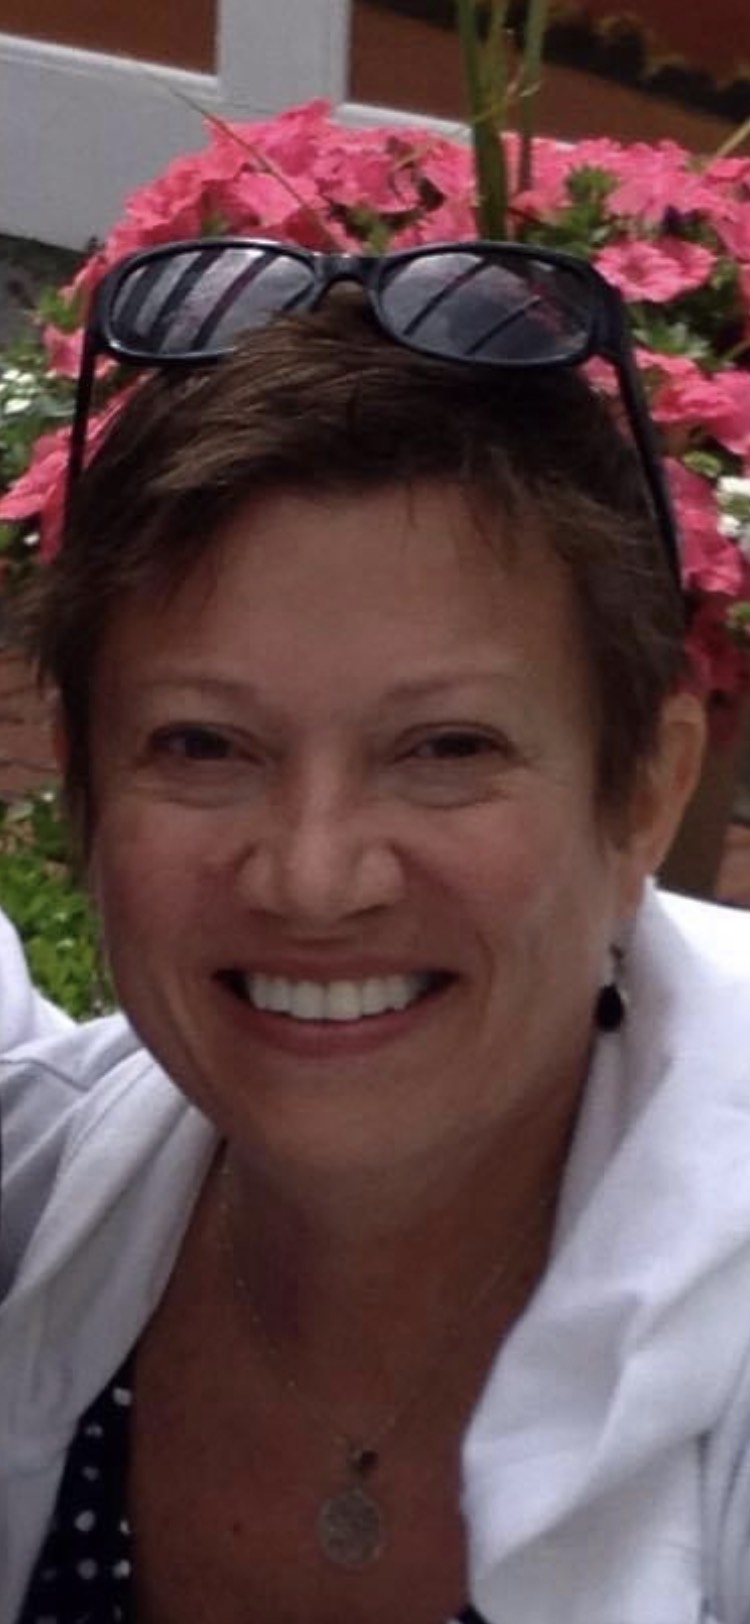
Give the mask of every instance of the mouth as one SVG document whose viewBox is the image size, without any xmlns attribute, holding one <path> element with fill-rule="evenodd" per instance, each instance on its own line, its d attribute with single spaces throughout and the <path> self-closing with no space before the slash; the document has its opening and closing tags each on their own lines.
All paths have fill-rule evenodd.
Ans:
<svg viewBox="0 0 750 1624">
<path fill-rule="evenodd" d="M 454 977 L 442 971 L 426 971 L 351 979 L 318 980 L 289 978 L 282 976 L 233 970 L 221 974 L 219 978 L 234 994 L 255 1010 L 285 1017 L 291 1021 L 344 1024 L 364 1021 L 405 1010 L 442 990 Z"/>
</svg>

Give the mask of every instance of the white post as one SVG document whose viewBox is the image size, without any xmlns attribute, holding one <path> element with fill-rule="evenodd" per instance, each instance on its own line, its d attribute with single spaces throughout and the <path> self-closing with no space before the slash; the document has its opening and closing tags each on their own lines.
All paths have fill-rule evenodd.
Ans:
<svg viewBox="0 0 750 1624">
<path fill-rule="evenodd" d="M 348 91 L 350 0 L 221 0 L 219 44 L 219 77 L 223 100 L 238 113 L 268 112 L 316 97 L 328 98 L 336 105 L 346 99 Z"/>
</svg>

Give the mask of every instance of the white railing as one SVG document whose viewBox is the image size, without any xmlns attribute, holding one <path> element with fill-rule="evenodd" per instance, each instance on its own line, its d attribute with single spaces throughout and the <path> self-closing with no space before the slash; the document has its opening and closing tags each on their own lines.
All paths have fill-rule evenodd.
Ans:
<svg viewBox="0 0 750 1624">
<path fill-rule="evenodd" d="M 346 103 L 349 66 L 349 0 L 218 0 L 217 73 L 202 75 L 0 34 L 0 232 L 78 247 L 104 232 L 120 212 L 125 194 L 163 167 L 173 154 L 201 145 L 202 131 L 198 106 L 231 118 L 261 116 L 315 96 L 327 97 L 336 106 Z"/>
</svg>

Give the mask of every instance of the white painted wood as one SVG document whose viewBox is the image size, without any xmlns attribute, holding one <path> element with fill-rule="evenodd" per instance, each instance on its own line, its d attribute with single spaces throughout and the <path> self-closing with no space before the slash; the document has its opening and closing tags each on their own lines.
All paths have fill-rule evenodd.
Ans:
<svg viewBox="0 0 750 1624">
<path fill-rule="evenodd" d="M 160 169 L 172 154 L 202 145 L 202 119 L 170 91 L 179 90 L 205 107 L 218 104 L 218 82 L 205 76 L 148 71 L 132 62 L 0 36 L 0 232 L 80 248 L 94 236 L 102 236 L 116 218 L 127 193 Z"/>
<path fill-rule="evenodd" d="M 76 248 L 106 231 L 119 214 L 127 193 L 159 171 L 173 154 L 202 145 L 201 117 L 184 99 L 227 117 L 259 117 L 315 96 L 326 96 L 336 105 L 345 100 L 348 77 L 350 0 L 219 0 L 218 70 L 215 76 L 192 73 L 0 34 L 0 233 L 32 237 Z"/>
<path fill-rule="evenodd" d="M 349 28 L 350 0 L 219 0 L 221 15 L 219 37 L 219 76 L 224 98 L 235 107 L 276 108 L 322 95 L 337 105 L 346 99 L 349 73 Z"/>
<path fill-rule="evenodd" d="M 337 109 L 337 118 L 343 123 L 354 125 L 373 125 L 386 124 L 405 127 L 421 126 L 449 139 L 469 141 L 470 136 L 469 127 L 464 123 L 421 112 L 414 112 L 399 108 L 391 108 L 373 104 L 346 102 Z"/>
<path fill-rule="evenodd" d="M 350 0 L 218 0 L 220 19 L 216 75 L 199 74 L 0 34 L 0 233 L 82 249 L 92 238 L 102 237 L 119 216 L 127 194 L 161 170 L 173 155 L 201 147 L 204 137 L 200 108 L 229 118 L 263 116 L 319 95 L 329 99 L 346 122 L 424 122 L 448 134 L 458 133 L 454 125 L 397 111 L 348 103 Z"/>
</svg>

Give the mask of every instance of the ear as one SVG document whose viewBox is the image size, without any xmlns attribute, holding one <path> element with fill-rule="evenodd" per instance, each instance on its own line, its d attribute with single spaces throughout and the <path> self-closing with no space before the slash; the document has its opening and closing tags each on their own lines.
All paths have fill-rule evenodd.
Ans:
<svg viewBox="0 0 750 1624">
<path fill-rule="evenodd" d="M 681 689 L 668 697 L 663 704 L 658 737 L 654 750 L 640 766 L 623 832 L 620 900 L 623 917 L 630 916 L 639 903 L 645 879 L 658 870 L 671 846 L 700 774 L 706 742 L 705 710 L 700 698 L 685 689 Z"/>
</svg>

